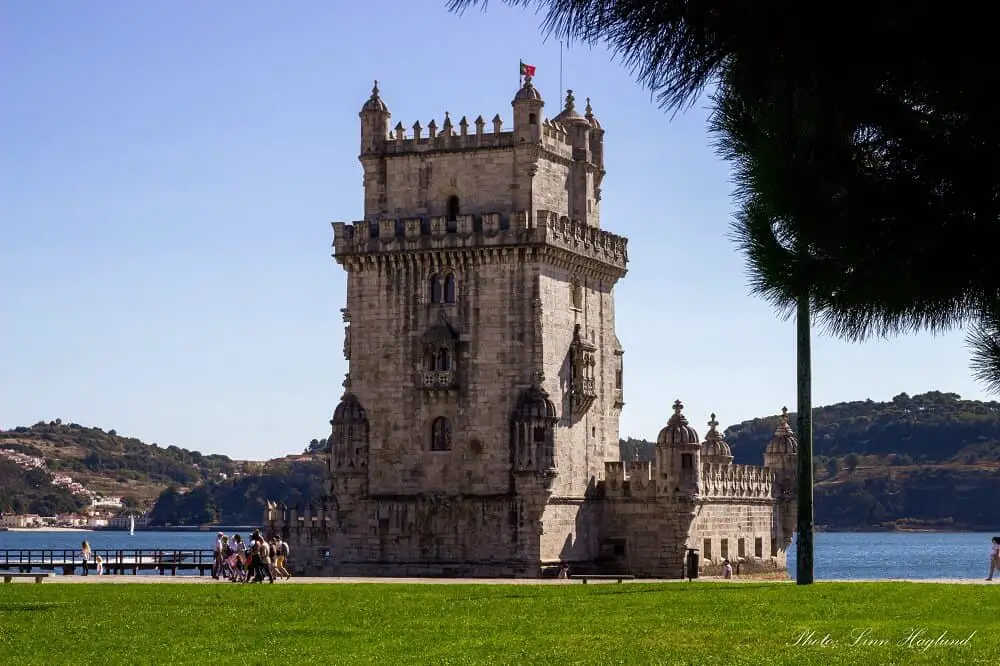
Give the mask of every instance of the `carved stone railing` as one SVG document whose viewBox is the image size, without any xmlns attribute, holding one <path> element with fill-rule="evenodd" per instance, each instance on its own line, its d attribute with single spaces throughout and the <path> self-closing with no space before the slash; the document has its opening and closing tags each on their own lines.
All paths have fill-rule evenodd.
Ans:
<svg viewBox="0 0 1000 666">
<path fill-rule="evenodd" d="M 587 411 L 594 401 L 596 397 L 596 383 L 594 378 L 590 377 L 578 377 L 574 379 L 571 392 L 571 400 L 575 414 L 581 414 Z"/>
<path fill-rule="evenodd" d="M 425 389 L 445 389 L 452 388 L 455 383 L 455 374 L 453 370 L 447 371 L 423 371 L 421 379 L 421 386 Z"/>
</svg>

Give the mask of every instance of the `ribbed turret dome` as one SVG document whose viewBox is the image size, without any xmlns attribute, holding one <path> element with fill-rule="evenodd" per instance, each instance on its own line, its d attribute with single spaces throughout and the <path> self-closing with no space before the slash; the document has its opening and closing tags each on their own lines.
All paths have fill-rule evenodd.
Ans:
<svg viewBox="0 0 1000 666">
<path fill-rule="evenodd" d="M 788 412 L 787 407 L 783 407 L 779 423 L 770 442 L 767 447 L 765 452 L 766 454 L 787 455 L 796 455 L 798 452 L 799 445 L 796 437 L 788 422 Z"/>
<path fill-rule="evenodd" d="M 372 112 L 389 113 L 389 111 L 386 105 L 379 95 L 378 81 L 376 80 L 374 84 L 370 98 L 365 102 L 360 113 Z"/>
<path fill-rule="evenodd" d="M 659 433 L 657 441 L 659 445 L 673 446 L 686 445 L 699 445 L 699 437 L 697 433 L 693 428 L 689 426 L 688 421 L 682 413 L 683 405 L 680 400 L 676 400 L 673 406 L 674 412 L 667 424 Z"/>
<path fill-rule="evenodd" d="M 514 416 L 517 421 L 553 421 L 558 419 L 555 406 L 545 391 L 538 387 L 532 387 L 527 389 L 521 394 L 514 412 Z"/>
<path fill-rule="evenodd" d="M 730 446 L 724 439 L 722 434 L 717 429 L 718 423 L 716 420 L 716 416 L 713 412 L 711 419 L 708 423 L 710 429 L 706 434 L 705 440 L 701 445 L 701 454 L 703 462 L 711 462 L 727 464 L 731 462 L 733 457 Z"/>
<path fill-rule="evenodd" d="M 557 122 L 565 124 L 576 123 L 588 123 L 587 119 L 579 114 L 575 107 L 575 99 L 572 93 L 572 90 L 568 90 L 567 93 L 565 107 L 553 120 Z"/>
<path fill-rule="evenodd" d="M 532 85 L 532 77 L 526 76 L 523 84 L 514 97 L 512 104 L 522 101 L 543 101 L 539 91 Z"/>
<path fill-rule="evenodd" d="M 330 424 L 334 426 L 361 423 L 367 421 L 367 414 L 356 395 L 352 393 L 346 393 L 342 398 L 335 410 Z"/>
</svg>

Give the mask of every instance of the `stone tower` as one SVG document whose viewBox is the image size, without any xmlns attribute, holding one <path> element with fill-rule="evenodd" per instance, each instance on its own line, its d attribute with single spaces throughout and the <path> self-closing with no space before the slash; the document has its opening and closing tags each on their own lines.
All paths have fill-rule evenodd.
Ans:
<svg viewBox="0 0 1000 666">
<path fill-rule="evenodd" d="M 504 130 L 501 116 L 454 122 L 447 111 L 442 124 L 414 122 L 410 136 L 401 122 L 390 131 L 391 114 L 376 84 L 360 112 L 360 159 L 364 172 L 364 221 L 334 224 L 334 258 L 348 273 L 344 354 L 350 364 L 343 398 L 333 417 L 330 444 L 331 569 L 346 572 L 432 574 L 537 575 L 544 564 L 594 558 L 599 518 L 584 515 L 606 460 L 618 458 L 619 416 L 622 405 L 622 350 L 615 333 L 613 286 L 626 273 L 626 239 L 599 229 L 604 133 L 589 104 L 581 117 L 570 90 L 563 110 L 552 120 L 543 119 L 544 100 L 528 76 L 512 100 L 513 130 Z"/>
<path fill-rule="evenodd" d="M 797 443 L 784 414 L 764 457 L 766 466 L 736 465 L 713 413 L 704 442 L 689 424 L 679 399 L 658 438 L 653 460 L 619 461 L 619 417 L 623 404 L 623 351 L 615 333 L 613 286 L 626 274 L 626 240 L 599 228 L 604 134 L 588 100 L 582 116 L 571 91 L 554 119 L 543 119 L 544 99 L 527 77 L 512 100 L 513 129 L 504 130 L 502 117 L 453 120 L 447 111 L 442 122 L 390 127 L 391 114 L 376 85 L 360 111 L 360 159 L 364 172 L 364 220 L 334 224 L 334 258 L 348 272 L 344 351 L 349 367 L 343 396 L 330 421 L 328 494 L 322 506 L 289 509 L 268 502 L 266 529 L 293 543 L 297 573 L 317 575 L 464 576 L 538 576 L 559 571 L 618 570 L 645 577 L 682 578 L 688 550 L 701 550 L 701 571 L 718 573 L 731 558 L 740 572 L 784 571 L 794 526 Z"/>
</svg>

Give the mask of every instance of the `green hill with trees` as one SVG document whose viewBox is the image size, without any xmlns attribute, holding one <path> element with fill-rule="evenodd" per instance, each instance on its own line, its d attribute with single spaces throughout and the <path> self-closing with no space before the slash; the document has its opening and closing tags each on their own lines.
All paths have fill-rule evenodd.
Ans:
<svg viewBox="0 0 1000 666">
<path fill-rule="evenodd" d="M 224 480 L 206 482 L 185 493 L 176 486 L 169 487 L 160 496 L 152 509 L 150 517 L 152 523 L 157 525 L 260 524 L 267 501 L 283 502 L 291 507 L 321 504 L 326 489 L 326 465 L 321 457 L 304 455 L 266 462 L 257 473 Z"/>
<path fill-rule="evenodd" d="M 71 495 L 65 488 L 51 484 L 52 474 L 67 475 L 94 493 L 123 496 L 129 505 L 149 506 L 170 486 L 193 488 L 207 481 L 244 473 L 248 464 L 220 455 L 206 455 L 174 446 L 162 447 L 156 444 L 146 444 L 135 438 L 121 436 L 114 431 L 56 420 L 0 431 L 0 448 L 42 460 L 45 468 L 25 468 L 0 455 L 0 512 L 52 514 L 58 512 L 70 512 L 83 505 L 80 496 Z"/>
</svg>

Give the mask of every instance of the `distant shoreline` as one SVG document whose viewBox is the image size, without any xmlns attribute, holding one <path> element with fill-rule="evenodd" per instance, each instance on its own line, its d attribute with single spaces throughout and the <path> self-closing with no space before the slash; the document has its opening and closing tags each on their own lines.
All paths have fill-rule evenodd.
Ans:
<svg viewBox="0 0 1000 666">
<path fill-rule="evenodd" d="M 904 526 L 882 527 L 835 528 L 821 527 L 817 526 L 814 530 L 817 533 L 859 533 L 870 534 L 893 533 L 924 533 L 947 534 L 976 533 L 989 533 L 997 530 L 996 528 L 972 527 L 944 527 Z"/>
<path fill-rule="evenodd" d="M 55 533 L 62 532 L 90 532 L 95 531 L 91 528 L 49 527 L 27 527 L 23 528 L 15 527 L 2 528 L 9 532 L 35 532 L 44 533 L 51 532 Z"/>
</svg>

